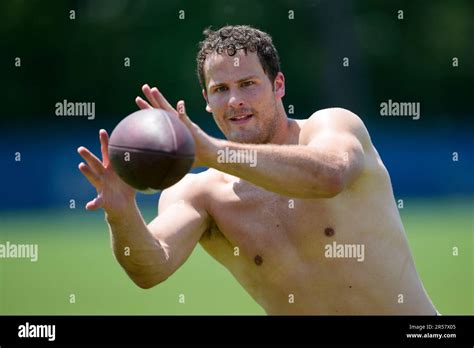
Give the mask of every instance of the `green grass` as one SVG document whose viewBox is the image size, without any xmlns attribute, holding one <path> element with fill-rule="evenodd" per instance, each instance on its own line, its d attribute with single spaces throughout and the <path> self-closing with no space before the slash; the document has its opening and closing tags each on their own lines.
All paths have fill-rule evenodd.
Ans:
<svg viewBox="0 0 474 348">
<path fill-rule="evenodd" d="M 101 212 L 87 213 L 79 209 L 73 210 L 66 209 L 61 211 L 20 212 L 0 214 L 0 242 L 39 244 L 39 258 L 36 263 L 25 259 L 0 259 L 0 314 L 15 315 L 98 314 L 189 315 L 200 314 L 259 315 L 265 313 L 243 289 L 225 268 L 215 261 L 199 246 L 184 265 L 164 283 L 150 290 L 143 290 L 134 285 L 115 260 L 110 247 L 108 232 Z M 423 201 L 406 199 L 401 213 L 418 270 L 428 293 L 440 312 L 444 314 L 474 314 L 473 259 L 473 200 L 437 200 Z M 145 215 L 149 221 L 153 216 L 153 211 L 147 210 Z M 185 304 L 179 303 L 179 294 L 185 294 Z M 454 246 L 459 247 L 459 256 L 453 256 Z M 75 303 L 70 303 L 70 294 L 75 295 Z"/>
<path fill-rule="evenodd" d="M 443 314 L 474 314 L 474 203 L 473 199 L 465 200 L 452 199 L 443 201 L 405 201 L 405 207 L 400 211 L 415 260 L 416 266 L 427 292 L 430 296 L 438 311 Z M 453 255 L 453 247 L 458 248 L 458 256 Z"/>
</svg>

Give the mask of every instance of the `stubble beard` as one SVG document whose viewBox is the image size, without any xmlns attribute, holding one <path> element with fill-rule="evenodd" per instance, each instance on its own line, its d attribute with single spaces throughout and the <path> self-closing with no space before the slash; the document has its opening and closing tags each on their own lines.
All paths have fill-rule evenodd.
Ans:
<svg viewBox="0 0 474 348">
<path fill-rule="evenodd" d="M 230 134 L 225 136 L 228 140 L 240 143 L 249 144 L 266 144 L 270 143 L 276 133 L 278 115 L 276 103 L 273 108 L 273 114 L 269 117 L 259 121 L 264 123 L 257 123 L 257 126 L 254 128 L 245 132 L 243 131 L 230 130 Z M 255 116 L 257 122 L 259 116 Z"/>
</svg>

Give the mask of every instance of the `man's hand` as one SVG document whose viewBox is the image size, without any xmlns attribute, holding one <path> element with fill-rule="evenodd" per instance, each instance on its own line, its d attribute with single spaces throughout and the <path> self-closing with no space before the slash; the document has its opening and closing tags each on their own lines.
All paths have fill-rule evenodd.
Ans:
<svg viewBox="0 0 474 348">
<path fill-rule="evenodd" d="M 131 187 L 121 180 L 115 172 L 109 160 L 108 149 L 108 133 L 104 130 L 100 130 L 99 135 L 101 146 L 102 162 L 92 153 L 86 148 L 82 146 L 78 148 L 78 152 L 87 164 L 81 162 L 78 167 L 82 173 L 97 190 L 97 197 L 86 204 L 86 210 L 95 210 L 99 208 L 103 208 L 109 217 L 120 217 L 122 213 L 135 204 L 135 195 L 136 191 Z"/>
<path fill-rule="evenodd" d="M 186 113 L 185 104 L 181 99 L 177 104 L 177 109 L 173 108 L 171 105 L 156 87 L 150 88 L 148 84 L 142 85 L 142 90 L 148 101 L 148 102 L 140 97 L 136 97 L 135 101 L 140 109 L 156 108 L 165 110 L 181 120 L 191 133 L 195 143 L 195 148 L 196 160 L 192 167 L 198 167 L 207 164 L 207 159 L 211 156 L 216 156 L 216 145 L 219 140 L 208 135 L 198 126 L 190 120 Z"/>
</svg>

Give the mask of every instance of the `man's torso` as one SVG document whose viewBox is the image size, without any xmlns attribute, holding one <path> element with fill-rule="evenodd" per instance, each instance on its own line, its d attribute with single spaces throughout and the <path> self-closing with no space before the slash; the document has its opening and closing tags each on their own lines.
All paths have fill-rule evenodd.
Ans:
<svg viewBox="0 0 474 348">
<path fill-rule="evenodd" d="M 371 145 L 365 149 L 365 169 L 356 181 L 337 196 L 329 199 L 298 199 L 267 191 L 239 178 L 211 169 L 203 173 L 209 191 L 207 209 L 212 219 L 211 226 L 201 238 L 200 243 L 207 252 L 227 268 L 258 303 L 270 314 L 434 314 L 434 309 L 423 288 L 416 271 L 393 195 L 389 176 L 375 148 Z"/>
</svg>

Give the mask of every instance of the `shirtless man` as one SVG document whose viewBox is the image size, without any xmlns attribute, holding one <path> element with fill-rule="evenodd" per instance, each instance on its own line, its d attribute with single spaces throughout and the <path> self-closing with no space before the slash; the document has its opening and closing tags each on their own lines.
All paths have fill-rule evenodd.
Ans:
<svg viewBox="0 0 474 348">
<path fill-rule="evenodd" d="M 198 71 L 208 110 L 228 140 L 210 137 L 187 117 L 183 100 L 178 102 L 176 111 L 157 89 L 144 85 L 143 90 L 148 102 L 138 96 L 136 102 L 140 108 L 161 108 L 175 114 L 189 128 L 195 141 L 197 162 L 211 169 L 198 174 L 188 174 L 178 183 L 162 192 L 156 219 L 146 225 L 136 204 L 135 191 L 120 180 L 110 165 L 107 151 L 108 136 L 104 129 L 100 131 L 102 162 L 82 146 L 77 150 L 87 163 L 81 163 L 78 167 L 97 190 L 98 196 L 86 205 L 86 210 L 104 208 L 116 259 L 139 287 L 148 289 L 166 280 L 184 263 L 199 241 L 207 252 L 228 269 L 267 314 L 434 315 L 436 311 L 418 276 L 394 198 L 389 175 L 380 158 L 361 119 L 349 111 L 338 108 L 319 110 L 303 121 L 287 118 L 282 101 L 285 91 L 285 80 L 280 68 L 277 52 L 268 34 L 247 26 L 228 26 L 215 31 L 207 31 L 198 56 Z M 221 151 L 256 154 L 256 166 L 245 163 L 224 163 L 218 156 Z M 130 247 L 130 256 L 124 255 L 124 247 Z"/>
</svg>

